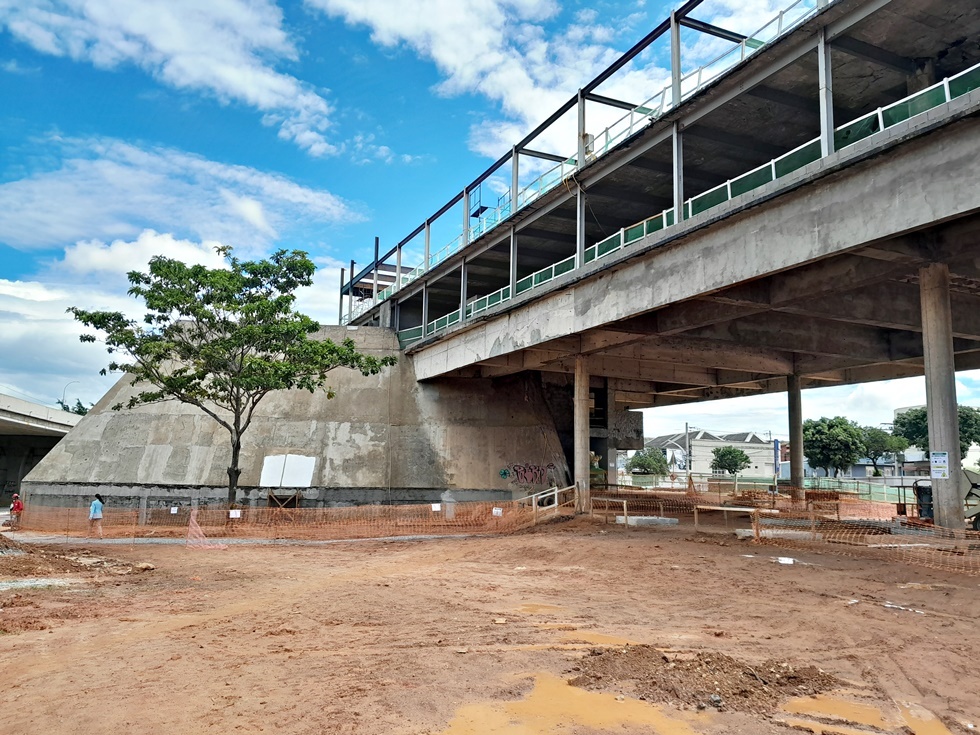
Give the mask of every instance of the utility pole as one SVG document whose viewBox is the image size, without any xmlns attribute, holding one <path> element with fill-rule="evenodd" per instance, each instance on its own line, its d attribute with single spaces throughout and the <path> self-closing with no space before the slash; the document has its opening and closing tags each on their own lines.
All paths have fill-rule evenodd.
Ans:
<svg viewBox="0 0 980 735">
<path fill-rule="evenodd" d="M 685 451 L 686 455 L 685 460 L 687 471 L 687 485 L 690 489 L 691 481 L 691 457 L 690 442 L 689 427 L 687 422 L 685 422 Z"/>
</svg>

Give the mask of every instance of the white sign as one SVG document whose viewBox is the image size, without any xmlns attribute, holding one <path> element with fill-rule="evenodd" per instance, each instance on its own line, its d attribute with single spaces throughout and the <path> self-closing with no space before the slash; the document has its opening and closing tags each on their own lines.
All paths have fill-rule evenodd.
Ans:
<svg viewBox="0 0 980 735">
<path fill-rule="evenodd" d="M 949 456 L 948 452 L 930 452 L 930 458 L 931 478 L 936 479 L 949 479 Z"/>
<path fill-rule="evenodd" d="M 439 503 L 434 503 L 430 505 L 433 512 L 437 512 L 441 511 L 441 504 Z"/>
<path fill-rule="evenodd" d="M 503 509 L 501 508 L 494 507 L 492 510 L 492 515 L 496 517 L 502 517 L 503 513 Z"/>
<path fill-rule="evenodd" d="M 241 509 L 233 509 L 229 511 L 229 518 L 236 519 L 241 518 Z"/>
<path fill-rule="evenodd" d="M 178 514 L 178 507 L 171 507 L 170 510 L 170 514 Z"/>
</svg>

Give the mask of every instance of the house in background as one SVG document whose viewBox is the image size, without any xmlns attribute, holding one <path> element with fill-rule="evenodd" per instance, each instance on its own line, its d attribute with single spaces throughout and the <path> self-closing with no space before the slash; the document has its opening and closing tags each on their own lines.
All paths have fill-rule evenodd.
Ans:
<svg viewBox="0 0 980 735">
<path fill-rule="evenodd" d="M 874 466 L 869 458 L 861 458 L 839 476 L 860 479 L 874 477 Z M 894 477 L 902 474 L 901 463 L 893 455 L 879 459 L 877 465 L 882 477 Z M 790 479 L 790 442 L 782 442 L 780 446 L 780 470 L 779 475 L 780 479 Z M 823 468 L 812 468 L 804 456 L 804 477 L 825 477 L 828 475 Z"/>
<path fill-rule="evenodd" d="M 714 434 L 701 430 L 688 431 L 687 439 L 683 432 L 645 440 L 645 447 L 659 449 L 664 452 L 669 467 L 677 471 L 686 471 L 688 467 L 688 446 L 690 450 L 691 472 L 697 474 L 728 474 L 723 472 L 716 472 L 711 469 L 714 448 L 730 446 L 743 450 L 749 457 L 751 463 L 742 473 L 746 475 L 764 477 L 772 477 L 774 473 L 774 442 L 763 438 L 753 432 L 746 432 L 727 434 Z"/>
</svg>

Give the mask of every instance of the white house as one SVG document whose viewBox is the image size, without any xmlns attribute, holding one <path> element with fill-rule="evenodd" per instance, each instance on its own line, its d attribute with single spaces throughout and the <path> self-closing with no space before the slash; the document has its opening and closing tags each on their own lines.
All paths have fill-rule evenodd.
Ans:
<svg viewBox="0 0 980 735">
<path fill-rule="evenodd" d="M 696 474 L 713 474 L 711 466 L 714 448 L 730 446 L 740 449 L 748 455 L 751 463 L 742 474 L 761 477 L 773 477 L 775 463 L 774 442 L 763 438 L 753 432 L 746 432 L 716 435 L 702 430 L 689 431 L 687 442 L 683 432 L 645 440 L 645 447 L 661 449 L 665 454 L 669 466 L 677 470 L 687 470 L 687 450 L 689 445 L 691 461 L 691 471 Z M 722 472 L 714 474 L 728 474 Z"/>
</svg>

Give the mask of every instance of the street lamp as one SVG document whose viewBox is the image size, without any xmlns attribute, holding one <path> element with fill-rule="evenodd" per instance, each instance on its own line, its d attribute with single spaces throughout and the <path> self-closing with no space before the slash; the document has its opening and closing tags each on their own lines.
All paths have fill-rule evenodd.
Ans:
<svg viewBox="0 0 980 735">
<path fill-rule="evenodd" d="M 65 407 L 66 392 L 68 387 L 73 384 L 81 382 L 77 380 L 73 380 L 66 384 L 63 390 L 63 393 L 60 406 Z"/>
</svg>

